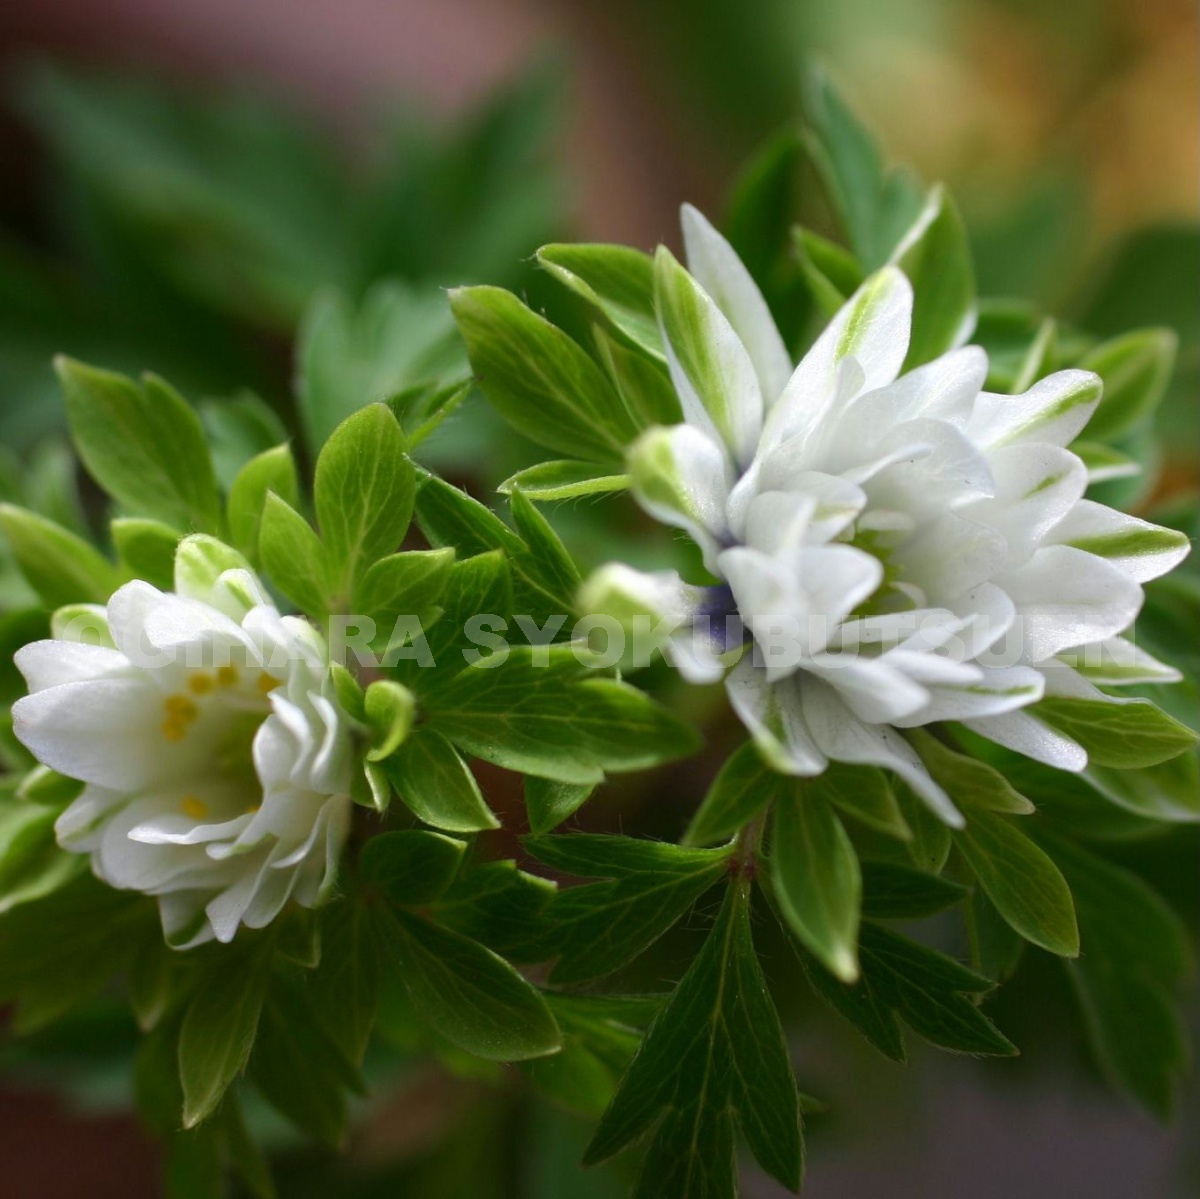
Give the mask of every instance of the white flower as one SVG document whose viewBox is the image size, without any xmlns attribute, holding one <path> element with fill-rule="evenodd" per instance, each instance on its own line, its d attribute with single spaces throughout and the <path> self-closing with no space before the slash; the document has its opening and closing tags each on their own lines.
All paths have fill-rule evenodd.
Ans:
<svg viewBox="0 0 1200 1199">
<path fill-rule="evenodd" d="M 313 907 L 330 889 L 351 820 L 352 733 L 332 693 L 325 643 L 305 620 L 280 615 L 238 555 L 209 537 L 191 537 L 180 543 L 173 594 L 136 580 L 121 587 L 93 617 L 56 618 L 56 638 L 27 645 L 14 657 L 31 691 L 12 708 L 16 734 L 41 762 L 87 785 L 56 823 L 57 840 L 67 850 L 90 854 L 95 875 L 114 887 L 157 895 L 167 940 L 179 947 L 232 939 L 240 924 L 262 928 L 289 902 Z M 78 630 L 89 623 L 99 636 Z"/>
<path fill-rule="evenodd" d="M 698 212 L 685 206 L 683 222 L 689 273 L 662 247 L 656 258 L 656 302 L 666 359 L 687 423 L 647 431 L 628 451 L 634 494 L 649 514 L 690 534 L 719 586 L 690 586 L 671 571 L 645 575 L 620 565 L 603 566 L 587 583 L 581 600 L 590 611 L 643 612 L 679 622 L 666 651 L 695 682 L 725 678 L 732 705 L 768 758 L 780 771 L 815 776 L 832 760 L 874 764 L 896 771 L 951 824 L 962 820 L 906 740 L 901 730 L 948 719 L 1040 761 L 1075 771 L 1087 764 L 1082 747 L 1022 710 L 1048 693 L 1108 698 L 1063 659 L 1091 661 L 1094 681 L 1109 683 L 1176 677 L 1121 639 L 1142 606 L 1142 582 L 1167 572 L 1188 552 L 1187 539 L 1082 498 L 1089 478 L 1082 460 L 1068 448 L 1101 399 L 1101 380 L 1086 371 L 1061 370 L 1017 397 L 983 391 L 988 365 L 984 350 L 968 345 L 904 375 L 913 306 L 912 288 L 898 268 L 888 266 L 865 281 L 795 369 L 761 294 L 731 247 Z"/>
</svg>

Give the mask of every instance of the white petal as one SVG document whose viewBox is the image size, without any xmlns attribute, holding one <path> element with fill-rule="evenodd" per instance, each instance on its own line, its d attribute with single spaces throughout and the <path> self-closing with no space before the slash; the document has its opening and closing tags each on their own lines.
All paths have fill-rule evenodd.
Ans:
<svg viewBox="0 0 1200 1199">
<path fill-rule="evenodd" d="M 1064 370 L 1045 377 L 1023 394 L 1012 396 L 981 392 L 967 430 L 975 441 L 985 445 L 995 446 L 1028 442 L 1039 442 L 1066 446 L 1082 431 L 1098 404 L 1102 393 L 1102 382 L 1094 373 L 1080 370 Z"/>
<path fill-rule="evenodd" d="M 930 698 L 927 690 L 883 658 L 868 658 L 852 654 L 818 654 L 805 664 L 805 672 L 823 680 L 836 691 L 841 699 L 855 716 L 869 724 L 893 723 L 924 708 Z M 799 685 L 803 688 L 807 680 L 801 680 Z"/>
<path fill-rule="evenodd" d="M 764 399 L 768 406 L 781 394 L 792 372 L 792 361 L 759 288 L 731 245 L 698 210 L 685 203 L 682 207 L 682 225 L 688 270 L 726 315 L 753 362 Z"/>
<path fill-rule="evenodd" d="M 1101 685 L 1129 685 L 1145 683 L 1172 683 L 1182 680 L 1182 674 L 1175 668 L 1159 661 L 1124 637 L 1113 637 L 1085 646 L 1073 648 L 1058 656 L 1093 683 Z"/>
<path fill-rule="evenodd" d="M 846 409 L 844 423 L 862 428 L 892 428 L 904 422 L 925 417 L 948 422 L 964 428 L 988 373 L 987 354 L 979 346 L 967 346 L 952 351 L 924 365 L 902 375 L 884 388 L 866 393 Z"/>
<path fill-rule="evenodd" d="M 1131 625 L 1141 607 L 1142 589 L 1115 566 L 1095 556 L 1067 546 L 1047 546 L 1039 550 L 1025 566 L 996 580 L 1015 602 L 1018 622 L 1028 660 L 1036 664 L 1072 647 L 1118 635 Z"/>
<path fill-rule="evenodd" d="M 17 700 L 12 709 L 15 734 L 39 761 L 67 776 L 116 790 L 131 792 L 170 776 L 179 760 L 159 731 L 163 720 L 162 693 L 145 677 L 90 680 L 63 684 Z"/>
<path fill-rule="evenodd" d="M 1070 772 L 1081 772 L 1087 765 L 1087 752 L 1074 741 L 1023 711 L 1018 710 L 1002 714 L 963 722 L 965 726 L 983 737 L 1041 763 Z"/>
<path fill-rule="evenodd" d="M 765 757 L 777 771 L 800 776 L 813 776 L 822 772 L 827 764 L 826 758 L 815 746 L 805 723 L 797 681 L 789 678 L 778 684 L 769 684 L 765 671 L 753 665 L 748 653 L 737 664 L 726 679 L 726 687 L 732 706 Z"/>
<path fill-rule="evenodd" d="M 1013 568 L 1028 560 L 1043 540 L 1080 500 L 1087 486 L 1086 470 L 1081 460 L 1070 451 L 1048 444 L 1034 444 L 1002 447 L 993 451 L 990 458 L 995 484 L 995 496 L 969 504 L 963 515 L 990 525 L 1003 535 L 1008 545 L 1007 566 Z"/>
<path fill-rule="evenodd" d="M 894 722 L 899 727 L 912 727 L 939 721 L 966 721 L 1015 710 L 1038 701 L 1044 693 L 1044 680 L 1040 672 L 1030 667 L 985 668 L 982 679 L 965 685 L 940 685 L 931 687 L 929 703 L 915 718 L 901 717 Z"/>
<path fill-rule="evenodd" d="M 959 598 L 987 583 L 1004 564 L 1007 546 L 1003 536 L 987 526 L 954 512 L 947 512 L 928 524 L 909 542 L 898 549 L 894 556 L 903 580 L 922 588 L 928 603 L 960 610 Z"/>
<path fill-rule="evenodd" d="M 58 816 L 55 825 L 56 839 L 62 848 L 76 852 L 89 852 L 98 846 L 98 827 L 117 809 L 129 802 L 130 797 L 127 792 L 90 785 Z"/>
<path fill-rule="evenodd" d="M 811 434 L 826 417 L 832 406 L 845 407 L 858 393 L 887 385 L 896 378 L 906 356 L 911 328 L 912 287 L 899 268 L 887 267 L 870 277 L 838 312 L 793 373 L 781 397 L 769 413 L 763 441 L 772 446 L 792 436 Z M 838 394 L 837 374 L 840 364 L 853 359 L 862 374 L 853 392 Z"/>
<path fill-rule="evenodd" d="M 730 323 L 711 298 L 664 247 L 660 247 L 655 258 L 656 304 L 669 370 L 687 422 L 717 434 L 739 464 L 746 465 L 754 455 L 762 426 L 763 398 L 752 361 Z"/>
<path fill-rule="evenodd" d="M 25 645 L 14 653 L 13 662 L 24 677 L 32 694 L 61 684 L 130 674 L 133 669 L 128 659 L 117 650 L 83 642 L 52 640 L 47 639 Z"/>
<path fill-rule="evenodd" d="M 800 686 L 805 721 L 817 746 L 831 760 L 880 766 L 898 774 L 944 822 L 954 827 L 963 827 L 963 819 L 948 796 L 934 781 L 916 753 L 895 729 L 885 724 L 867 724 L 856 717 L 832 688 L 819 680 L 805 678 Z"/>
<path fill-rule="evenodd" d="M 1120 569 L 1130 578 L 1140 583 L 1149 581 L 1167 573 L 1187 556 L 1191 548 L 1188 536 L 1176 530 L 1155 525 L 1089 500 L 1081 500 L 1054 529 L 1050 538 L 1053 542 L 1068 545 L 1103 558 Z"/>
</svg>

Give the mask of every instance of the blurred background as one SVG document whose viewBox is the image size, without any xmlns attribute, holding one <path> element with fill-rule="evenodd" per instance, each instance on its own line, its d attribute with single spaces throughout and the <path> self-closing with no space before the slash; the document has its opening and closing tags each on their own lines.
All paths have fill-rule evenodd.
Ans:
<svg viewBox="0 0 1200 1199">
<path fill-rule="evenodd" d="M 288 418 L 294 330 L 317 293 L 332 284 L 358 299 L 379 278 L 401 279 L 379 308 L 406 336 L 391 370 L 431 369 L 448 353 L 440 287 L 484 279 L 538 293 L 524 260 L 539 243 L 569 237 L 650 245 L 676 239 L 678 204 L 687 198 L 716 215 L 745 158 L 797 113 L 800 59 L 819 57 L 894 158 L 952 186 L 971 228 L 982 294 L 1022 296 L 1101 335 L 1158 323 L 1180 334 L 1180 362 L 1164 417 L 1166 493 L 1195 486 L 1200 326 L 1200 68 L 1196 5 L 1188 0 L 807 0 L 256 0 L 6 0 L 0 17 L 0 487 L 58 515 L 64 463 L 49 356 L 61 351 L 124 370 L 156 369 L 194 397 L 262 395 L 267 409 Z M 808 1195 L 1162 1199 L 1196 1193 L 1195 1093 L 1174 1130 L 1161 1128 L 1102 1087 L 1089 1064 L 1062 979 L 1035 960 L 996 1004 L 995 1018 L 1026 1051 L 1023 1060 L 985 1065 L 923 1054 L 905 1071 L 875 1060 L 853 1032 L 797 1002 L 792 1014 L 801 1078 L 832 1107 L 812 1125 Z M 395 1096 L 365 1115 L 346 1173 L 281 1141 L 283 1195 L 598 1197 L 621 1194 L 620 1172 L 574 1176 L 584 1126 L 521 1093 L 497 1106 L 487 1081 L 414 1066 Z M 0 1197 L 156 1195 L 156 1150 L 122 1111 L 121 1045 L 82 1028 L 28 1060 L 10 1059 L 0 1097 Z M 438 465 L 485 490 L 509 472 L 508 451 L 490 446 L 487 414 L 476 408 L 458 423 Z M 261 416 L 248 398 L 242 427 L 221 424 L 229 403 L 206 413 L 213 436 L 237 440 Z M 752 1178 L 750 1195 L 778 1193 Z"/>
</svg>

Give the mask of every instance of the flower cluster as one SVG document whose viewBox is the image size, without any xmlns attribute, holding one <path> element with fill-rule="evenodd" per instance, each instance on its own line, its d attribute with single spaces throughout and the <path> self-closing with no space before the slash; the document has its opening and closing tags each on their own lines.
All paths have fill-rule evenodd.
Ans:
<svg viewBox="0 0 1200 1199">
<path fill-rule="evenodd" d="M 689 586 L 676 572 L 641 573 L 619 563 L 603 567 L 586 583 L 582 601 L 589 610 L 648 614 L 674 622 L 668 653 L 688 679 L 703 682 L 725 677 L 731 703 L 771 763 L 795 775 L 819 775 L 830 760 L 883 766 L 899 773 L 950 824 L 962 819 L 903 736 L 902 730 L 948 719 L 1050 766 L 1080 771 L 1088 760 L 1082 747 L 1026 710 L 1046 695 L 1114 700 L 1095 686 L 1178 677 L 1122 638 L 1142 606 L 1142 583 L 1168 571 L 1187 553 L 1187 539 L 1087 499 L 1088 469 L 1070 447 L 1101 400 L 1101 380 L 1085 370 L 1060 370 L 1018 396 L 985 391 L 989 363 L 983 349 L 966 345 L 905 373 L 913 311 L 912 287 L 898 267 L 886 267 L 866 280 L 795 367 L 757 286 L 729 244 L 695 209 L 682 213 L 688 270 L 661 247 L 655 262 L 656 308 L 667 360 L 686 423 L 647 430 L 628 450 L 634 493 L 649 515 L 686 531 L 701 548 L 712 583 Z"/>
<path fill-rule="evenodd" d="M 348 719 L 333 696 L 326 645 L 306 620 L 280 615 L 249 568 L 211 537 L 185 539 L 176 557 L 175 592 L 165 593 L 140 580 L 115 591 L 104 610 L 60 614 L 54 638 L 27 645 L 15 657 L 31 692 L 12 709 L 16 734 L 41 762 L 85 784 L 82 794 L 61 814 L 55 830 L 63 848 L 90 855 L 95 875 L 114 887 L 157 895 L 167 940 L 182 949 L 212 939 L 229 942 L 241 924 L 255 928 L 267 925 L 289 900 L 312 907 L 330 890 L 350 824 L 353 742 Z"/>
</svg>

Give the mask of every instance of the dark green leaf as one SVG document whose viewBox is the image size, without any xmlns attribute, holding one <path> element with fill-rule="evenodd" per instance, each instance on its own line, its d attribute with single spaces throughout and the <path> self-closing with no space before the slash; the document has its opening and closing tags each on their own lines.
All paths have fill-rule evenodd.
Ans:
<svg viewBox="0 0 1200 1199">
<path fill-rule="evenodd" d="M 555 460 L 528 467 L 501 483 L 498 489 L 504 495 L 519 489 L 534 502 L 546 502 L 578 498 L 589 495 L 626 490 L 631 484 L 626 474 L 605 474 L 604 468 L 588 463 L 572 460 Z"/>
<path fill-rule="evenodd" d="M 399 913 L 386 923 L 386 954 L 399 971 L 415 1009 L 434 1030 L 455 1045 L 481 1058 L 498 1061 L 518 1061 L 553 1053 L 561 1047 L 561 1034 L 542 995 L 503 959 L 479 943 L 415 915 Z"/>
<path fill-rule="evenodd" d="M 936 875 L 892 863 L 866 861 L 861 864 L 862 880 L 862 912 L 864 916 L 879 919 L 919 919 L 927 917 L 963 901 L 970 894 L 966 887 Z"/>
<path fill-rule="evenodd" d="M 403 802 L 420 819 L 436 828 L 456 833 L 466 833 L 499 827 L 499 822 L 488 807 L 469 768 L 444 735 L 432 728 L 418 728 L 382 766 Z"/>
<path fill-rule="evenodd" d="M 118 584 L 119 577 L 115 568 L 91 545 L 70 531 L 41 516 L 10 504 L 0 504 L 0 526 L 7 539 L 19 569 L 46 605 L 52 608 L 75 602 L 105 603 Z"/>
<path fill-rule="evenodd" d="M 452 883 L 463 859 L 465 843 L 433 832 L 414 829 L 387 833 L 369 839 L 360 858 L 360 869 L 363 879 L 378 888 L 390 902 L 404 906 L 417 906 L 429 903 L 441 896 Z"/>
<path fill-rule="evenodd" d="M 259 555 L 263 566 L 273 583 L 307 615 L 319 618 L 327 612 L 330 589 L 330 574 L 324 549 L 315 532 L 304 518 L 277 495 L 268 492 L 263 510 L 259 539 Z"/>
<path fill-rule="evenodd" d="M 549 832 L 571 816 L 588 800 L 594 790 L 593 785 L 564 783 L 527 775 L 524 784 L 524 794 L 530 830 L 536 834 Z"/>
<path fill-rule="evenodd" d="M 1039 718 L 1078 742 L 1087 751 L 1090 763 L 1102 767 L 1129 769 L 1156 766 L 1195 747 L 1198 735 L 1146 699 L 1123 702 L 1055 697 L 1042 700 L 1032 710 Z"/>
<path fill-rule="evenodd" d="M 259 454 L 244 464 L 234 478 L 229 491 L 227 513 L 231 540 L 234 546 L 253 562 L 257 562 L 259 555 L 259 533 L 268 492 L 273 492 L 294 509 L 299 501 L 299 486 L 295 463 L 288 445 L 280 445 Z"/>
<path fill-rule="evenodd" d="M 586 1153 L 585 1164 L 603 1161 L 653 1132 L 634 1193 L 642 1199 L 671 1195 L 731 1199 L 737 1194 L 735 1140 L 738 1127 L 761 1166 L 787 1188 L 798 1190 L 803 1166 L 803 1147 L 798 1099 L 783 1032 L 760 969 L 749 927 L 749 888 L 743 883 L 731 885 L 718 921 L 700 953 L 652 1025 L 603 1118 Z"/>
<path fill-rule="evenodd" d="M 688 845 L 704 845 L 727 840 L 764 809 L 779 794 L 784 783 L 779 774 L 766 765 L 752 742 L 746 742 L 728 758 L 710 787 L 687 829 L 682 842 Z"/>
<path fill-rule="evenodd" d="M 180 540 L 178 531 L 160 522 L 141 518 L 118 518 L 111 521 L 111 535 L 120 563 L 132 577 L 146 581 L 164 590 L 171 590 L 174 585 L 174 566 L 176 549 Z"/>
</svg>

